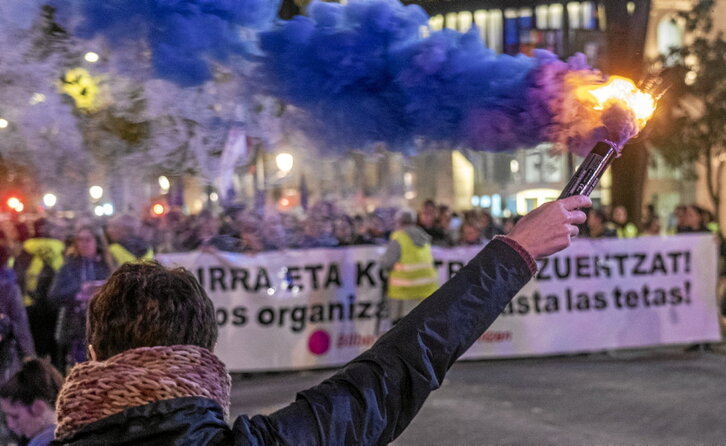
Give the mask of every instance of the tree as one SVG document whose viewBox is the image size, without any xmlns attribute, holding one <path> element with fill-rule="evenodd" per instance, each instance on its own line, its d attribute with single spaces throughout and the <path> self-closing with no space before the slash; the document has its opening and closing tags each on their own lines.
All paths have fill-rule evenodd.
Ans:
<svg viewBox="0 0 726 446">
<path fill-rule="evenodd" d="M 642 77 L 644 65 L 643 52 L 650 9 L 650 0 L 642 0 L 631 2 L 624 0 L 609 0 L 603 3 L 605 7 L 607 28 L 606 32 L 607 52 L 605 71 L 611 75 L 621 75 L 637 81 Z M 613 163 L 612 168 L 613 181 L 612 186 L 613 205 L 624 205 L 634 223 L 640 222 L 642 207 L 643 193 L 647 170 L 647 151 L 643 140 L 636 140 L 625 147 L 620 158 Z"/>
<path fill-rule="evenodd" d="M 721 31 L 714 31 L 712 13 L 714 0 L 701 0 L 693 9 L 678 14 L 690 39 L 683 47 L 673 49 L 669 55 L 662 57 L 659 63 L 666 66 L 664 72 L 672 86 L 665 105 L 660 108 L 668 112 L 658 117 L 660 121 L 654 127 L 653 141 L 667 163 L 674 167 L 694 169 L 699 164 L 704 168 L 706 188 L 721 228 L 725 227 L 722 212 L 722 194 L 726 181 L 726 41 Z"/>
</svg>

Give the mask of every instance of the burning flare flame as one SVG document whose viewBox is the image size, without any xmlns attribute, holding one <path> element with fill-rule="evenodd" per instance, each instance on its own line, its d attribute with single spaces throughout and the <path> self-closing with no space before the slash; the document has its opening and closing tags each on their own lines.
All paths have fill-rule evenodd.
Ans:
<svg viewBox="0 0 726 446">
<path fill-rule="evenodd" d="M 576 94 L 579 99 L 592 104 L 594 110 L 604 110 L 610 106 L 614 105 L 618 105 L 632 112 L 638 131 L 642 130 L 654 113 L 656 106 L 656 98 L 652 95 L 639 89 L 630 79 L 618 76 L 612 76 L 605 84 L 581 86 L 577 89 Z"/>
</svg>

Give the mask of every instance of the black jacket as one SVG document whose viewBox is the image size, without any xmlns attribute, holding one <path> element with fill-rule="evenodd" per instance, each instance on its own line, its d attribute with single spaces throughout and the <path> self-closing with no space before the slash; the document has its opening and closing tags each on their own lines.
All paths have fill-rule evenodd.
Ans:
<svg viewBox="0 0 726 446">
<path fill-rule="evenodd" d="M 378 340 L 372 348 L 357 357 L 335 375 L 314 387 L 299 393 L 294 403 L 268 416 L 238 417 L 230 429 L 224 421 L 221 408 L 214 401 L 195 397 L 165 400 L 129 409 L 86 426 L 67 441 L 53 444 L 94 445 L 259 445 L 285 444 L 294 445 L 319 444 L 342 445 L 388 444 L 403 431 L 419 410 L 430 393 L 441 385 L 446 372 L 451 366 L 495 320 L 509 301 L 530 279 L 532 274 L 526 262 L 516 251 L 500 240 L 494 240 L 451 279 Z"/>
</svg>

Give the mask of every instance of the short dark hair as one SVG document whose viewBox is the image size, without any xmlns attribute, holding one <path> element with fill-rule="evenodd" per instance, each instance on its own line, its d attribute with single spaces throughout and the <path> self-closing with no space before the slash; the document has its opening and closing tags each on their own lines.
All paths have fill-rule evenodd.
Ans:
<svg viewBox="0 0 726 446">
<path fill-rule="evenodd" d="M 31 406 L 35 400 L 40 400 L 47 402 L 50 407 L 55 407 L 57 397 L 63 384 L 63 378 L 59 371 L 48 362 L 42 359 L 32 359 L 23 363 L 22 368 L 16 373 L 4 384 L 0 388 L 0 398 L 8 400 L 14 404 L 20 403 L 25 406 Z"/>
<path fill-rule="evenodd" d="M 183 268 L 168 269 L 155 261 L 138 263 L 126 263 L 113 273 L 106 283 L 91 300 L 88 311 L 87 336 L 88 342 L 92 344 L 98 360 L 103 360 L 127 350 L 142 347 L 178 345 L 194 345 L 212 350 L 218 334 L 213 303 L 192 273 Z"/>
</svg>

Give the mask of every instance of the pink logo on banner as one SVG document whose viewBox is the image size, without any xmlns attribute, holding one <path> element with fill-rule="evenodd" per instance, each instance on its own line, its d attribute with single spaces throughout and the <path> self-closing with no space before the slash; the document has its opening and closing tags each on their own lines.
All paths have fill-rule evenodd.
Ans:
<svg viewBox="0 0 726 446">
<path fill-rule="evenodd" d="M 326 353 L 330 347 L 331 339 L 329 333 L 324 330 L 317 330 L 310 335 L 308 342 L 308 347 L 311 352 L 316 355 L 322 355 Z"/>
</svg>

